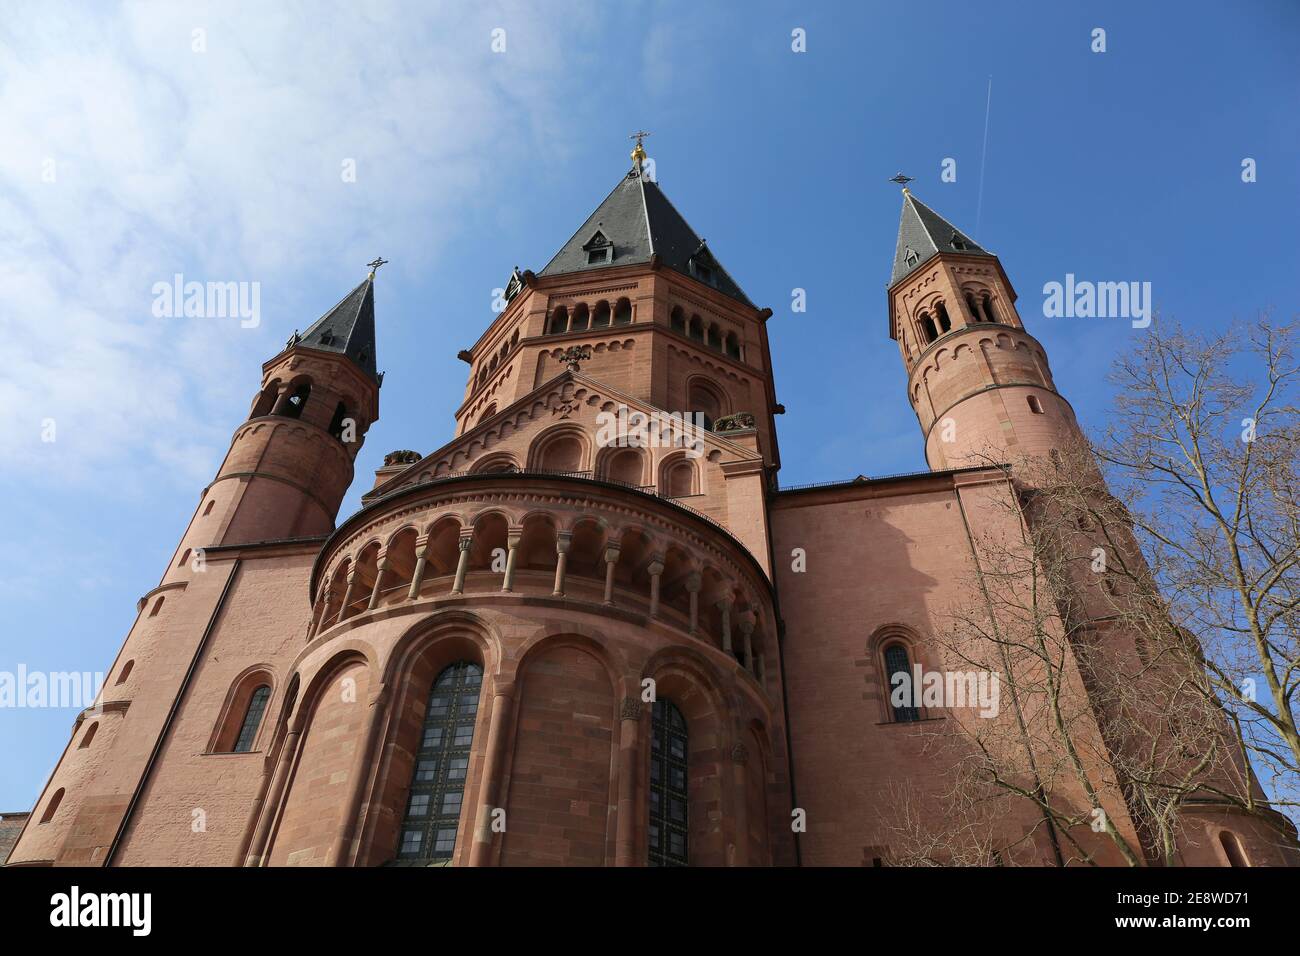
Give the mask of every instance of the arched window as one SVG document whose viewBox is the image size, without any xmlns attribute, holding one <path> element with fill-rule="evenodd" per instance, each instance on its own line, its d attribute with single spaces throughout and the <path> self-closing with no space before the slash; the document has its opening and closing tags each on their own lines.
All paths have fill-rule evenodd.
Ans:
<svg viewBox="0 0 1300 956">
<path fill-rule="evenodd" d="M 478 420 L 480 424 L 486 421 L 497 414 L 497 407 L 496 403 L 490 403 L 484 411 Z"/>
<path fill-rule="evenodd" d="M 187 548 L 178 561 L 176 567 L 179 568 L 184 567 L 188 561 L 191 555 L 191 549 Z"/>
<path fill-rule="evenodd" d="M 967 305 L 973 321 L 978 322 L 983 321 L 974 296 L 968 292 L 965 297 Z"/>
<path fill-rule="evenodd" d="M 1032 413 L 1042 415 L 1044 411 L 1040 401 L 1036 395 L 1030 395 L 1026 397 L 1028 405 Z"/>
<path fill-rule="evenodd" d="M 1235 834 L 1225 830 L 1220 832 L 1219 840 L 1231 867 L 1247 867 L 1251 866 L 1240 843 Z"/>
<path fill-rule="evenodd" d="M 689 326 L 689 337 L 694 340 L 699 341 L 704 341 L 704 334 L 703 323 L 699 316 L 692 314 Z"/>
<path fill-rule="evenodd" d="M 232 749 L 233 753 L 246 753 L 251 751 L 256 738 L 258 729 L 270 697 L 270 686 L 262 685 L 253 690 L 238 736 Z"/>
<path fill-rule="evenodd" d="M 627 448 L 615 452 L 604 461 L 604 477 L 625 484 L 639 487 L 642 483 L 643 475 L 643 459 L 641 454 L 636 448 Z"/>
<path fill-rule="evenodd" d="M 695 494 L 695 467 L 689 459 L 681 459 L 669 465 L 663 473 L 663 480 L 661 484 L 661 495 L 672 498 L 685 497 Z"/>
<path fill-rule="evenodd" d="M 398 858 L 432 860 L 451 858 L 454 851 L 482 681 L 482 667 L 462 660 L 444 669 L 432 687 L 425 716 L 422 737 L 418 747 L 408 803 L 401 830 Z"/>
<path fill-rule="evenodd" d="M 670 317 L 670 325 L 672 330 L 682 334 L 686 334 L 686 326 L 684 312 L 680 306 L 676 306 L 671 310 Z"/>
<path fill-rule="evenodd" d="M 568 309 L 564 306 L 559 306 L 552 313 L 549 329 L 549 334 L 559 334 L 567 331 L 568 321 Z"/>
<path fill-rule="evenodd" d="M 115 685 L 120 685 L 126 682 L 134 666 L 134 660 L 132 659 L 126 662 L 120 672 Z"/>
<path fill-rule="evenodd" d="M 935 303 L 935 308 L 938 319 L 940 333 L 948 333 L 951 329 L 951 321 L 947 312 L 946 307 L 942 301 Z"/>
<path fill-rule="evenodd" d="M 688 866 L 688 737 L 686 721 L 676 706 L 666 699 L 658 698 L 653 705 L 649 787 L 649 865 L 654 866 Z"/>
<path fill-rule="evenodd" d="M 40 820 L 40 824 L 44 824 L 50 821 L 56 813 L 63 798 L 65 791 L 63 788 L 59 788 L 51 797 Z"/>
<path fill-rule="evenodd" d="M 208 502 L 203 512 L 203 516 L 209 515 L 212 511 L 215 504 L 215 500 L 213 499 Z"/>
<path fill-rule="evenodd" d="M 278 379 L 271 382 L 263 389 L 255 403 L 250 415 L 250 419 L 270 414 L 278 397 L 280 383 Z"/>
<path fill-rule="evenodd" d="M 712 324 L 708 327 L 707 334 L 707 345 L 711 348 L 720 351 L 722 350 L 722 339 L 720 330 L 717 324 Z"/>
<path fill-rule="evenodd" d="M 594 328 L 606 327 L 610 325 L 611 317 L 611 310 L 608 302 L 602 299 L 597 305 L 593 314 L 591 325 Z"/>
<path fill-rule="evenodd" d="M 920 318 L 922 336 L 926 344 L 934 342 L 938 338 L 938 333 L 933 320 L 928 314 L 922 314 Z"/>
<path fill-rule="evenodd" d="M 589 320 L 589 311 L 586 304 L 579 304 L 574 309 L 570 323 L 570 331 L 587 329 Z"/>
<path fill-rule="evenodd" d="M 91 746 L 99 725 L 98 721 L 94 721 L 88 727 L 79 745 L 78 749 L 85 749 Z"/>
<path fill-rule="evenodd" d="M 726 412 L 723 399 L 716 389 L 700 379 L 695 379 L 689 386 L 688 398 L 690 411 L 704 415 L 704 427 L 711 430 L 714 422 Z"/>
<path fill-rule="evenodd" d="M 741 357 L 741 351 L 738 336 L 733 332 L 729 332 L 726 337 L 725 344 L 725 352 L 728 357 L 739 360 Z"/>
<path fill-rule="evenodd" d="M 152 609 L 150 612 L 149 617 L 154 617 L 158 615 L 162 608 L 165 602 L 165 596 L 159 596 Z"/>
<path fill-rule="evenodd" d="M 993 323 L 997 323 L 998 319 L 993 307 L 991 296 L 985 295 L 982 300 L 986 321 Z"/>
<path fill-rule="evenodd" d="M 892 717 L 895 722 L 912 722 L 920 719 L 920 710 L 914 704 L 920 689 L 914 686 L 913 674 L 907 650 L 903 644 L 895 642 L 890 644 L 884 649 L 883 656 L 886 676 L 885 691 L 890 700 Z M 907 683 L 901 685 L 909 691 L 901 705 L 894 702 L 897 685 L 894 680 L 895 674 L 903 674 L 907 676 Z"/>
<path fill-rule="evenodd" d="M 294 418 L 300 418 L 311 392 L 311 384 L 306 381 L 297 386 L 287 400 L 282 404 L 279 414 L 285 417 Z"/>
<path fill-rule="evenodd" d="M 568 433 L 553 437 L 542 446 L 535 458 L 535 467 L 551 472 L 570 473 L 583 470 L 585 456 L 582 442 L 574 433 Z"/>
<path fill-rule="evenodd" d="M 627 298 L 620 298 L 615 305 L 613 316 L 613 325 L 623 325 L 630 324 L 632 320 L 632 310 L 630 302 Z"/>
<path fill-rule="evenodd" d="M 340 401 L 337 406 L 329 427 L 329 431 L 332 436 L 337 439 L 342 440 L 345 422 L 348 417 L 346 406 L 344 402 Z"/>
</svg>

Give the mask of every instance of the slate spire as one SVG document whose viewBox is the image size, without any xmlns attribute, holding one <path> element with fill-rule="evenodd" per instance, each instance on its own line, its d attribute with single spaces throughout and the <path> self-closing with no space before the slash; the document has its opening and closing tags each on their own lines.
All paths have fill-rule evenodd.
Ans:
<svg viewBox="0 0 1300 956">
<path fill-rule="evenodd" d="M 643 162 L 634 159 L 634 166 L 541 271 L 540 276 L 568 274 L 621 265 L 650 263 L 653 256 L 663 266 L 700 281 L 752 307 L 752 303 L 714 256 L 708 246 L 670 202 L 658 184 L 645 175 Z"/>
<path fill-rule="evenodd" d="M 379 381 L 376 363 L 374 304 L 374 271 L 362 282 L 299 337 L 296 344 L 302 347 L 345 355 L 372 379 Z"/>
<path fill-rule="evenodd" d="M 992 255 L 964 233 L 916 198 L 905 188 L 903 192 L 903 203 L 893 269 L 890 284 L 892 286 L 938 253 L 965 254 L 988 256 Z"/>
</svg>

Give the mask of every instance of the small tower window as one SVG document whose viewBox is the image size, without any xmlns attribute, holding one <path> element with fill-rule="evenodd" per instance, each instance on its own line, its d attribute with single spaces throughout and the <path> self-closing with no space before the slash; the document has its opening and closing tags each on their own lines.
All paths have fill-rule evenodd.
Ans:
<svg viewBox="0 0 1300 956">
<path fill-rule="evenodd" d="M 592 328 L 600 328 L 609 326 L 611 321 L 611 312 L 609 302 L 602 300 L 597 305 L 593 315 L 591 324 Z"/>
<path fill-rule="evenodd" d="M 614 325 L 623 325 L 630 324 L 632 320 L 632 311 L 630 301 L 626 298 L 620 298 L 616 304 L 613 316 L 613 321 Z"/>
<path fill-rule="evenodd" d="M 284 403 L 280 411 L 281 416 L 299 419 L 311 392 L 311 383 L 304 382 L 296 387 L 294 391 Z"/>
<path fill-rule="evenodd" d="M 936 303 L 935 308 L 938 319 L 940 333 L 948 333 L 951 329 L 951 322 L 947 312 L 946 307 L 942 301 Z"/>
<path fill-rule="evenodd" d="M 96 721 L 91 723 L 83 736 L 78 749 L 84 749 L 89 748 L 97 732 L 99 724 Z"/>
<path fill-rule="evenodd" d="M 909 267 L 916 265 L 919 259 L 918 253 L 910 247 L 905 249 L 904 260 Z"/>
<path fill-rule="evenodd" d="M 1225 830 L 1220 832 L 1219 839 L 1220 843 L 1228 859 L 1230 866 L 1235 867 L 1250 867 L 1249 862 L 1240 843 L 1235 834 Z"/>
<path fill-rule="evenodd" d="M 926 344 L 934 342 L 938 337 L 938 333 L 933 320 L 929 314 L 923 313 L 920 318 L 922 336 Z"/>
<path fill-rule="evenodd" d="M 950 238 L 950 246 L 956 251 L 966 251 L 966 244 L 959 234 L 958 235 L 955 231 Z"/>
<path fill-rule="evenodd" d="M 48 823 L 55 815 L 64 796 L 65 792 L 64 788 L 59 788 L 51 797 L 39 822 L 42 824 Z"/>
<path fill-rule="evenodd" d="M 567 331 L 568 323 L 568 309 L 564 306 L 559 306 L 553 311 L 549 329 L 549 334 L 560 334 Z"/>
<path fill-rule="evenodd" d="M 609 250 L 606 248 L 600 248 L 598 249 L 592 249 L 588 251 L 588 264 L 602 264 L 608 262 L 608 256 Z"/>
<path fill-rule="evenodd" d="M 971 317 L 974 322 L 982 322 L 982 317 L 974 296 L 968 293 L 966 296 L 966 301 Z"/>
<path fill-rule="evenodd" d="M 671 310 L 670 319 L 670 325 L 672 330 L 685 335 L 686 327 L 684 313 L 680 306 L 676 306 Z"/>
<path fill-rule="evenodd" d="M 347 419 L 347 410 L 344 402 L 339 402 L 337 406 L 329 428 L 330 434 L 337 439 L 342 440 L 344 424 Z"/>
<path fill-rule="evenodd" d="M 997 323 L 998 319 L 994 309 L 991 297 L 985 295 L 982 300 L 986 321 L 993 323 Z"/>
<path fill-rule="evenodd" d="M 126 662 L 120 672 L 115 685 L 120 685 L 126 682 L 134 666 L 134 660 L 132 659 Z"/>
<path fill-rule="evenodd" d="M 1026 396 L 1028 405 L 1032 413 L 1040 415 L 1044 414 L 1044 410 L 1038 397 L 1034 395 Z"/>
</svg>

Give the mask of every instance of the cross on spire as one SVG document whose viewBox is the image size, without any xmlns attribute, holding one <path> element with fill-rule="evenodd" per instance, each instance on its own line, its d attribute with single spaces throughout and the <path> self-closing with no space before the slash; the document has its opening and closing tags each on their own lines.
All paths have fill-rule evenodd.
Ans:
<svg viewBox="0 0 1300 956">
<path fill-rule="evenodd" d="M 373 280 L 375 276 L 377 269 L 389 261 L 377 256 L 376 259 L 369 263 L 367 265 L 370 271 L 369 274 L 369 278 Z"/>
<path fill-rule="evenodd" d="M 631 154 L 634 163 L 634 167 L 639 171 L 647 155 L 643 147 L 643 139 L 647 136 L 651 135 L 650 131 L 638 130 L 629 136 L 629 139 L 634 139 L 636 144 Z"/>
</svg>

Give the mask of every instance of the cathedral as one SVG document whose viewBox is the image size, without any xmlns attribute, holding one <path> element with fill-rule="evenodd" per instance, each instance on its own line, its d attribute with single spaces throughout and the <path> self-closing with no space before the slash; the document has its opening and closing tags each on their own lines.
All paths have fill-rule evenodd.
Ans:
<svg viewBox="0 0 1300 956">
<path fill-rule="evenodd" d="M 1024 326 L 1000 259 L 905 190 L 883 328 L 897 347 L 929 471 L 783 489 L 768 319 L 648 173 L 639 143 L 627 173 L 541 271 L 513 271 L 500 312 L 461 358 L 469 370 L 451 441 L 430 452 L 389 452 L 355 514 L 338 516 L 367 430 L 381 414 L 376 270 L 262 367 L 249 412 L 110 667 L 99 701 L 77 717 L 68 743 L 12 850 L 9 866 L 891 866 L 902 852 L 887 813 L 907 786 L 923 788 L 943 771 L 916 731 L 945 721 L 944 707 L 894 697 L 894 676 L 943 667 L 934 643 L 978 558 L 976 539 L 1008 518 L 996 505 L 1011 478 L 977 451 L 1046 458 L 1079 434 L 1074 411 L 1055 386 L 1045 349 Z M 1185 812 L 1178 861 L 1193 865 L 1269 865 L 1289 862 L 1294 835 L 1207 800 Z M 1092 846 L 1099 863 L 1126 862 L 1086 823 L 1065 834 L 1025 799 L 992 822 L 992 864 L 1061 866 L 1064 846 Z M 1133 845 L 1147 845 L 1121 794 L 1102 791 L 1105 814 Z"/>
</svg>

